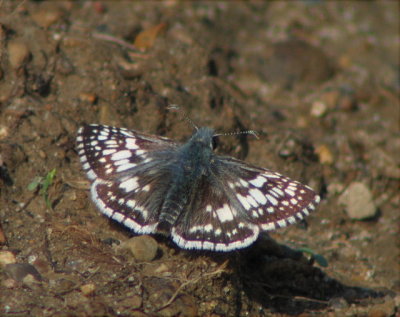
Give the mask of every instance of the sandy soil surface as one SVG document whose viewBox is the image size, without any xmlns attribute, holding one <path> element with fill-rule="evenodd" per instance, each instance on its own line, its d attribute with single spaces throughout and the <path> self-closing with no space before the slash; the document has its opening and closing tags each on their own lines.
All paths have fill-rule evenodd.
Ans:
<svg viewBox="0 0 400 317">
<path fill-rule="evenodd" d="M 141 2 L 3 1 L 0 7 L 0 316 L 7 316 L 315 316 L 396 316 L 400 311 L 399 205 L 400 151 L 399 122 L 399 4 L 395 1 L 358 2 L 308 1 L 286 2 Z M 263 236 L 248 249 L 227 253 L 182 251 L 167 238 L 145 236 L 141 241 L 154 248 L 147 247 L 142 258 L 123 247 L 136 238 L 132 232 L 101 215 L 90 200 L 88 182 L 79 162 L 75 143 L 77 130 L 83 123 L 99 123 L 128 128 L 184 141 L 193 131 L 179 113 L 166 111 L 170 104 L 178 104 L 197 125 L 214 127 L 219 133 L 255 129 L 261 138 L 222 136 L 218 151 L 279 172 L 312 186 L 323 197 L 318 209 L 303 223 Z"/>
</svg>

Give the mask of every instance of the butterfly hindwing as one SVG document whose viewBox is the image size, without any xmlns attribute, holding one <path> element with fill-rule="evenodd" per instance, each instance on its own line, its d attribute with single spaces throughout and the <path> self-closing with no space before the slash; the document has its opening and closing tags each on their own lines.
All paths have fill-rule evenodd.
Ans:
<svg viewBox="0 0 400 317">
<path fill-rule="evenodd" d="M 159 212 L 168 188 L 166 185 L 158 181 L 159 177 L 166 177 L 162 174 L 154 175 L 149 175 L 147 171 L 142 171 L 132 176 L 127 176 L 116 181 L 104 180 L 99 179 L 92 184 L 91 191 L 92 199 L 100 210 L 107 216 L 123 224 L 137 233 L 155 233 L 158 222 Z"/>
<path fill-rule="evenodd" d="M 257 239 L 259 233 L 259 229 L 257 225 L 249 221 L 251 219 L 246 217 L 240 205 L 231 200 L 227 195 L 222 183 L 216 179 L 209 181 L 210 175 L 208 178 L 204 178 L 196 190 L 196 199 L 192 201 L 187 207 L 186 212 L 179 217 L 171 231 L 172 238 L 180 247 L 188 249 L 201 249 L 219 251 L 228 251 L 244 247 L 249 245 Z"/>
</svg>

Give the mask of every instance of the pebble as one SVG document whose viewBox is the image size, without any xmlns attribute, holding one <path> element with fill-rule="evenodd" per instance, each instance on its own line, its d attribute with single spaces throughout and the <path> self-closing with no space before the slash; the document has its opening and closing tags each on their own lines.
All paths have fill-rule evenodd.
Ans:
<svg viewBox="0 0 400 317">
<path fill-rule="evenodd" d="M 322 144 L 317 147 L 316 146 L 315 152 L 318 156 L 319 160 L 321 164 L 330 165 L 332 165 L 334 161 L 334 158 L 332 153 L 327 145 Z"/>
<path fill-rule="evenodd" d="M 10 129 L 6 126 L 0 126 L 0 140 L 2 140 L 6 138 L 10 135 L 9 130 Z"/>
<path fill-rule="evenodd" d="M 13 288 L 18 286 L 18 284 L 14 279 L 10 278 L 6 279 L 4 279 L 1 283 L 2 286 L 6 288 Z"/>
<path fill-rule="evenodd" d="M 28 60 L 30 56 L 30 52 L 26 44 L 19 41 L 13 41 L 8 44 L 8 53 L 10 64 L 13 69 L 17 69 L 23 65 Z"/>
<path fill-rule="evenodd" d="M 4 270 L 10 277 L 19 282 L 28 282 L 30 283 L 33 279 L 37 281 L 42 281 L 42 277 L 35 267 L 33 265 L 26 263 L 12 263 L 14 264 L 9 264 L 5 266 Z M 27 276 L 31 275 L 31 277 Z"/>
<path fill-rule="evenodd" d="M 358 102 L 355 96 L 351 94 L 342 94 L 340 97 L 340 98 L 337 105 L 338 109 L 345 111 L 354 111 L 356 110 L 358 106 Z"/>
<path fill-rule="evenodd" d="M 54 292 L 59 293 L 64 293 L 76 288 L 77 283 L 74 281 L 68 279 L 62 278 L 55 280 L 50 280 L 50 285 L 51 285 Z"/>
<path fill-rule="evenodd" d="M 140 32 L 136 37 L 134 42 L 134 46 L 138 49 L 143 51 L 147 50 L 153 46 L 156 40 L 159 36 L 165 29 L 167 25 L 165 23 L 161 23 L 159 24 L 151 27 Z"/>
<path fill-rule="evenodd" d="M 360 182 L 352 182 L 348 187 L 342 194 L 339 198 L 339 203 L 344 205 L 347 214 L 351 219 L 362 220 L 374 217 L 376 215 L 377 209 L 373 201 L 372 193 L 368 187 L 364 184 Z"/>
<path fill-rule="evenodd" d="M 62 16 L 63 14 L 61 10 L 57 8 L 49 8 L 51 7 L 44 8 L 44 7 L 34 12 L 33 12 L 31 16 L 35 23 L 44 28 L 47 28 L 58 21 Z"/>
<path fill-rule="evenodd" d="M 141 307 L 142 305 L 142 300 L 141 296 L 137 295 L 132 295 L 134 296 L 129 296 L 124 299 L 123 301 L 119 302 L 119 305 L 126 307 L 128 307 L 131 309 L 137 309 Z"/>
<path fill-rule="evenodd" d="M 29 263 L 33 265 L 41 274 L 50 274 L 53 270 L 48 261 L 47 261 L 43 258 L 35 258 L 31 263 L 29 260 Z"/>
<path fill-rule="evenodd" d="M 327 107 L 329 109 L 333 110 L 337 106 L 340 96 L 340 92 L 337 90 L 332 90 L 323 92 L 320 98 L 322 103 L 323 102 Z"/>
<path fill-rule="evenodd" d="M 319 118 L 325 115 L 328 109 L 327 104 L 322 101 L 318 100 L 317 100 L 312 103 L 310 114 L 314 117 Z"/>
<path fill-rule="evenodd" d="M 80 288 L 81 291 L 83 295 L 88 296 L 92 295 L 93 293 L 94 295 L 95 289 L 96 289 L 95 284 L 91 283 L 83 285 Z"/>
<path fill-rule="evenodd" d="M 155 263 L 151 265 L 147 265 L 144 267 L 142 272 L 144 276 L 151 276 L 164 277 L 168 277 L 172 275 L 171 269 L 164 263 L 158 264 L 160 263 Z"/>
<path fill-rule="evenodd" d="M 138 61 L 134 63 L 129 62 L 124 59 L 120 57 L 116 57 L 115 59 L 119 67 L 118 68 L 121 74 L 124 79 L 134 79 L 139 77 L 143 75 L 146 71 L 148 67 L 146 63 L 141 61 Z"/>
<path fill-rule="evenodd" d="M 16 258 L 14 254 L 12 252 L 8 251 L 0 251 L 0 267 L 4 267 L 7 265 L 16 263 Z"/>
<path fill-rule="evenodd" d="M 27 286 L 31 288 L 35 288 L 36 286 L 40 285 L 41 280 L 39 280 L 34 276 L 32 274 L 28 274 L 22 279 L 22 283 Z"/>
<path fill-rule="evenodd" d="M 150 236 L 146 235 L 138 236 L 125 241 L 121 244 L 120 248 L 129 250 L 136 260 L 140 262 L 150 262 L 156 257 L 158 249 L 158 245 L 154 238 Z"/>
<path fill-rule="evenodd" d="M 3 230 L 0 224 L 0 245 L 6 244 L 7 240 Z M 6 171 L 6 167 L 2 166 L 3 165 L 1 153 L 0 154 L 0 168 L 2 168 L 2 174 L 8 173 Z M 6 177 L 2 176 L 3 179 Z M 0 133 L 1 135 L 1 130 Z M 1 136 L 0 138 L 1 140 Z"/>
<path fill-rule="evenodd" d="M 97 97 L 94 93 L 85 92 L 81 92 L 79 95 L 79 98 L 82 102 L 87 103 L 91 105 L 94 105 L 97 101 L 98 98 Z"/>
<path fill-rule="evenodd" d="M 171 271 L 169 267 L 164 263 L 162 263 L 154 269 L 155 276 L 156 275 L 158 276 L 161 275 L 163 276 L 170 275 Z"/>
</svg>

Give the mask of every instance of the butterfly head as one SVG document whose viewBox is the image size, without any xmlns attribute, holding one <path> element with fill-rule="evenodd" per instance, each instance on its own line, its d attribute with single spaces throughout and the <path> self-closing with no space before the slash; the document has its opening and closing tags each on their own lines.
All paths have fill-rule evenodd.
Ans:
<svg viewBox="0 0 400 317">
<path fill-rule="evenodd" d="M 216 145 L 216 140 L 213 129 L 206 127 L 202 127 L 197 130 L 192 136 L 190 141 L 195 144 L 197 144 L 203 147 L 207 147 L 211 149 L 211 150 L 215 149 Z"/>
</svg>

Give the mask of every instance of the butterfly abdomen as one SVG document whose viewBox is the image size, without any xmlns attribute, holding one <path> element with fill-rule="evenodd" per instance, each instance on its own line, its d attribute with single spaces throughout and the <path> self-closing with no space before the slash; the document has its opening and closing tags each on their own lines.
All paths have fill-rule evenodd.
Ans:
<svg viewBox="0 0 400 317">
<path fill-rule="evenodd" d="M 160 216 L 160 222 L 157 228 L 160 233 L 169 233 L 170 229 L 174 224 L 184 210 L 187 205 L 189 195 L 185 194 L 190 190 L 190 183 L 185 175 L 184 169 L 180 166 L 176 166 L 172 168 L 177 171 L 174 173 L 175 177 L 171 178 L 171 182 L 168 189 L 163 203 L 161 207 Z"/>
<path fill-rule="evenodd" d="M 167 231 L 175 224 L 182 212 L 184 212 L 188 204 L 189 197 L 196 195 L 196 191 L 201 178 L 206 174 L 210 168 L 210 161 L 213 154 L 210 147 L 211 137 L 207 131 L 199 130 L 192 138 L 189 142 L 180 147 L 177 152 L 177 157 L 170 166 L 170 172 L 172 181 L 161 209 L 160 216 L 160 223 L 158 227 L 160 231 Z"/>
</svg>

